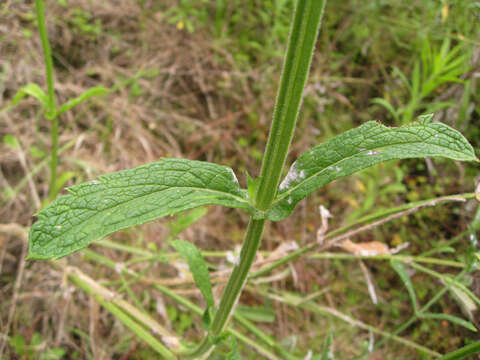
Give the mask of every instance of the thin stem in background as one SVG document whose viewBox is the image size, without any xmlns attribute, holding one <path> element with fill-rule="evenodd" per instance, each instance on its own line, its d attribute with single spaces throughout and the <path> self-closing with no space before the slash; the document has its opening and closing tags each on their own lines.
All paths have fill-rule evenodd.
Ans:
<svg viewBox="0 0 480 360">
<path fill-rule="evenodd" d="M 44 14 L 44 4 L 43 0 L 36 0 L 35 2 L 37 15 L 38 28 L 41 40 L 45 63 L 47 90 L 47 99 L 48 97 L 47 107 L 45 110 L 45 115 L 48 120 L 51 121 L 51 151 L 50 174 L 49 196 L 52 201 L 56 192 L 57 165 L 58 159 L 58 118 L 56 112 L 56 106 L 54 88 L 54 82 L 53 63 L 50 46 L 47 33 Z"/>
</svg>

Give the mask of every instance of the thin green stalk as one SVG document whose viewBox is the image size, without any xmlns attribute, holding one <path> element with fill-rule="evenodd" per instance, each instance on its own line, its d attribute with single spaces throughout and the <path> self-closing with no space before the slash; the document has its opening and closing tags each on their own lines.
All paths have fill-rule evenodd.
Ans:
<svg viewBox="0 0 480 360">
<path fill-rule="evenodd" d="M 256 198 L 257 208 L 263 211 L 269 209 L 275 197 L 282 171 L 293 135 L 310 66 L 316 40 L 325 6 L 327 0 L 297 0 L 293 23 L 291 27 L 289 39 L 272 122 L 260 173 L 260 181 Z"/>
<path fill-rule="evenodd" d="M 313 52 L 325 5 L 326 0 L 298 0 L 291 29 L 271 127 L 260 174 L 260 181 L 255 198 L 256 207 L 261 211 L 265 211 L 269 209 L 275 197 L 281 174 L 292 138 L 301 103 L 302 97 L 310 66 Z M 252 217 L 249 222 L 241 252 L 239 264 L 235 267 L 223 292 L 218 309 L 215 315 L 208 334 L 202 343 L 193 351 L 184 357 L 192 359 L 204 358 L 213 350 L 215 341 L 222 334 L 238 300 L 261 241 L 265 220 L 259 220 Z"/>
<path fill-rule="evenodd" d="M 152 286 L 165 295 L 169 297 L 182 306 L 197 314 L 199 316 L 203 316 L 203 310 L 199 307 L 191 302 L 187 299 L 180 295 L 179 295 L 168 288 L 159 284 L 155 284 Z M 264 355 L 267 359 L 278 360 L 278 357 L 267 349 L 242 334 L 230 326 L 228 326 L 225 331 L 239 340 L 249 345 L 254 348 L 260 353 Z M 255 333 L 260 332 L 257 328 Z M 259 338 L 263 340 L 263 338 Z M 269 345 L 271 344 L 267 343 Z"/>
<path fill-rule="evenodd" d="M 184 354 L 185 358 L 190 359 L 196 359 L 201 358 L 212 351 L 214 347 L 214 340 L 220 336 L 224 330 L 237 302 L 245 284 L 249 270 L 254 260 L 262 238 L 265 220 L 257 220 L 251 219 L 249 223 L 240 255 L 240 259 L 239 264 L 235 267 L 223 292 L 218 309 L 210 326 L 209 333 L 198 347 L 188 354 Z"/>
<path fill-rule="evenodd" d="M 50 46 L 47 34 L 44 13 L 44 5 L 43 0 L 36 0 L 35 2 L 37 15 L 38 27 L 41 40 L 44 57 L 46 74 L 47 92 L 48 101 L 45 113 L 46 118 L 51 121 L 51 138 L 52 144 L 50 170 L 50 183 L 49 196 L 51 200 L 54 198 L 56 192 L 56 188 L 58 147 L 58 118 L 56 114 L 56 106 L 54 88 L 54 82 L 53 63 Z"/>
</svg>

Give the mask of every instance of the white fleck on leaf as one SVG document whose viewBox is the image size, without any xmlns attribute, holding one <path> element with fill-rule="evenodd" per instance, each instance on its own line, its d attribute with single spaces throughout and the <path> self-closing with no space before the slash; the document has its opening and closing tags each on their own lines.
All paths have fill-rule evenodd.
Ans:
<svg viewBox="0 0 480 360">
<path fill-rule="evenodd" d="M 286 176 L 279 186 L 279 189 L 282 190 L 289 189 L 292 184 L 292 183 L 296 182 L 300 175 L 299 174 L 296 168 L 296 162 L 294 162 L 291 166 Z"/>
</svg>

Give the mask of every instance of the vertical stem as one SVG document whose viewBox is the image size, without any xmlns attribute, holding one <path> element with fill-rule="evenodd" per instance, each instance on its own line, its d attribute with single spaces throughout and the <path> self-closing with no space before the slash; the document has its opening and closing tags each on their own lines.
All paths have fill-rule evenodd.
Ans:
<svg viewBox="0 0 480 360">
<path fill-rule="evenodd" d="M 54 88 L 54 83 L 53 64 L 50 46 L 47 34 L 44 13 L 44 5 L 43 0 L 36 0 L 35 2 L 37 15 L 38 27 L 41 40 L 45 63 L 47 90 L 47 100 L 48 98 L 47 106 L 45 110 L 45 117 L 52 122 L 51 127 L 51 139 L 52 143 L 50 169 L 50 185 L 49 194 L 50 198 L 53 198 L 56 190 L 56 176 L 58 145 L 58 119 L 56 115 L 56 108 Z"/>
<path fill-rule="evenodd" d="M 325 5 L 326 0 L 298 0 L 289 38 L 275 109 L 260 176 L 260 182 L 256 198 L 256 207 L 263 212 L 269 209 L 275 196 L 281 174 L 293 134 L 310 65 L 313 52 Z M 218 309 L 212 322 L 208 336 L 204 340 L 193 352 L 185 355 L 186 358 L 195 359 L 206 358 L 213 349 L 216 341 L 223 332 L 239 298 L 246 280 L 249 271 L 261 242 L 265 219 L 256 219 L 252 217 L 249 222 L 242 247 L 239 263 L 234 269 L 223 292 Z"/>
<path fill-rule="evenodd" d="M 291 30 L 275 107 L 273 119 L 262 165 L 260 176 L 260 182 L 257 195 L 257 207 L 261 210 L 267 210 L 275 197 L 281 174 L 293 135 L 310 66 L 313 52 L 325 5 L 327 0 L 298 0 Z"/>
<path fill-rule="evenodd" d="M 223 331 L 230 316 L 245 284 L 248 273 L 253 262 L 260 244 L 264 228 L 265 220 L 256 220 L 250 219 L 245 237 L 245 240 L 241 250 L 239 264 L 235 267 L 225 288 L 219 305 L 219 309 L 215 316 L 210 329 L 210 333 L 214 336 L 220 335 Z"/>
</svg>

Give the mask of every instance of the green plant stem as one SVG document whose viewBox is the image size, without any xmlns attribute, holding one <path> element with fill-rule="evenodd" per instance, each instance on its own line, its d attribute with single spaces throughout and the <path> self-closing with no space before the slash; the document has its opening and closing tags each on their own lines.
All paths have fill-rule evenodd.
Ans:
<svg viewBox="0 0 480 360">
<path fill-rule="evenodd" d="M 260 181 L 256 198 L 257 208 L 263 211 L 269 209 L 275 196 L 281 174 L 292 138 L 301 103 L 303 91 L 305 86 L 311 62 L 313 52 L 325 5 L 327 0 L 299 0 L 297 3 L 284 62 L 283 69 L 272 122 L 260 173 Z"/>
<path fill-rule="evenodd" d="M 480 341 L 476 341 L 478 342 L 473 343 L 454 351 L 447 354 L 446 354 L 438 359 L 439 360 L 459 360 L 471 355 L 475 354 L 480 353 Z"/>
<path fill-rule="evenodd" d="M 50 171 L 50 183 L 49 196 L 52 201 L 56 191 L 57 166 L 58 138 L 58 118 L 56 114 L 56 108 L 54 88 L 54 84 L 53 63 L 50 46 L 47 33 L 44 14 L 44 5 L 43 0 L 36 0 L 35 2 L 39 32 L 41 40 L 44 57 L 46 74 L 47 92 L 48 99 L 47 106 L 45 113 L 46 118 L 51 121 L 51 142 L 52 140 Z"/>
<path fill-rule="evenodd" d="M 325 5 L 326 0 L 298 0 L 291 29 L 271 127 L 260 174 L 260 181 L 255 202 L 258 209 L 263 212 L 269 209 L 274 199 L 293 134 L 311 62 L 313 52 Z M 208 334 L 202 343 L 192 352 L 184 357 L 192 359 L 205 358 L 213 350 L 215 341 L 223 332 L 243 289 L 250 269 L 261 241 L 265 220 L 251 217 L 242 247 L 239 264 L 235 267 L 223 292 L 218 309 L 215 315 Z"/>
<path fill-rule="evenodd" d="M 187 359 L 196 359 L 201 358 L 212 351 L 215 346 L 212 341 L 220 336 L 224 330 L 238 300 L 245 284 L 249 270 L 254 260 L 261 241 L 265 222 L 263 219 L 259 220 L 250 219 L 240 255 L 239 263 L 234 269 L 223 292 L 221 300 L 209 330 L 209 333 L 200 345 L 190 353 L 183 355 Z"/>
<path fill-rule="evenodd" d="M 169 297 L 182 306 L 197 314 L 199 316 L 203 316 L 203 310 L 199 307 L 191 302 L 187 299 L 168 288 L 159 284 L 154 284 L 153 287 L 160 291 L 160 292 Z M 230 326 L 227 326 L 226 332 L 241 341 L 257 350 L 260 354 L 264 355 L 267 359 L 278 360 L 278 357 L 267 349 L 245 336 L 241 333 Z M 255 334 L 259 333 L 260 329 L 256 329 Z M 285 351 L 283 351 L 284 358 L 288 358 L 285 355 Z M 277 343 L 276 348 L 281 348 Z M 288 357 L 289 358 L 293 357 L 290 354 Z M 266 343 L 269 345 L 271 343 Z"/>
</svg>

